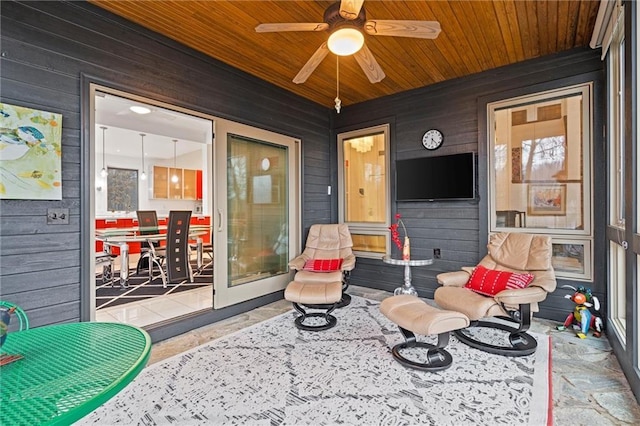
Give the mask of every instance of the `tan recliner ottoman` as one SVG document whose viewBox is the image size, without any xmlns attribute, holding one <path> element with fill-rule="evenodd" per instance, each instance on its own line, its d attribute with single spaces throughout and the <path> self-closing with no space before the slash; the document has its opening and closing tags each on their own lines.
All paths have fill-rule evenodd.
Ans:
<svg viewBox="0 0 640 426">
<path fill-rule="evenodd" d="M 291 302 L 296 310 L 302 314 L 295 321 L 295 325 L 300 329 L 310 331 L 319 331 L 331 328 L 336 325 L 337 319 L 330 313 L 336 308 L 337 304 L 342 299 L 342 282 L 339 280 L 328 283 L 304 283 L 297 281 L 292 281 L 287 287 L 284 294 L 285 299 Z M 324 312 L 307 312 L 298 305 L 327 305 L 328 309 Z M 308 318 L 315 318 L 324 318 L 325 323 L 318 325 L 307 325 L 303 322 Z"/>
<path fill-rule="evenodd" d="M 397 325 L 405 338 L 405 342 L 395 345 L 392 349 L 392 354 L 397 361 L 406 366 L 417 369 L 429 371 L 437 371 L 447 369 L 452 364 L 452 357 L 449 352 L 444 349 L 448 343 L 450 332 L 467 327 L 470 323 L 469 318 L 460 312 L 444 310 L 431 306 L 414 295 L 397 295 L 385 299 L 380 306 L 380 312 Z M 417 348 L 427 348 L 426 360 L 422 362 L 411 360 L 401 355 L 400 350 L 407 348 Z M 428 335 L 438 335 L 438 344 L 434 345 L 417 341 L 415 334 Z"/>
</svg>

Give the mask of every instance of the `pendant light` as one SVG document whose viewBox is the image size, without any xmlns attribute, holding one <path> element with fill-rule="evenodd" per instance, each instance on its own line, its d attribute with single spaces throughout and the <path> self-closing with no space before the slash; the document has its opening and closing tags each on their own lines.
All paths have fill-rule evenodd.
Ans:
<svg viewBox="0 0 640 426">
<path fill-rule="evenodd" d="M 174 166 L 173 164 L 174 173 L 171 178 L 171 182 L 176 183 L 178 183 L 179 179 L 179 178 L 176 171 L 176 148 L 178 140 L 177 139 L 173 139 L 174 145 Z"/>
<path fill-rule="evenodd" d="M 103 152 L 102 159 L 102 168 L 100 174 L 103 178 L 107 176 L 108 172 L 105 165 L 105 132 L 108 128 L 104 126 L 101 126 L 102 131 L 103 135 L 102 148 Z"/>
<path fill-rule="evenodd" d="M 147 177 L 145 172 L 144 151 L 144 137 L 147 135 L 143 133 L 140 133 L 141 139 L 142 144 L 141 145 L 142 153 L 141 151 L 142 165 L 142 171 L 140 176 L 140 180 L 146 180 Z"/>
</svg>

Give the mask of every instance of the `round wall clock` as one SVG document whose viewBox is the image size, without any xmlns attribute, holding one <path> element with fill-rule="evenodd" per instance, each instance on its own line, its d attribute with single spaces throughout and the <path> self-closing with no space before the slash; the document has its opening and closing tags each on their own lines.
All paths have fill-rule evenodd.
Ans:
<svg viewBox="0 0 640 426">
<path fill-rule="evenodd" d="M 437 149 L 442 145 L 443 141 L 443 133 L 436 129 L 431 129 L 424 133 L 422 140 L 422 143 L 425 148 L 429 150 L 433 150 Z"/>
</svg>

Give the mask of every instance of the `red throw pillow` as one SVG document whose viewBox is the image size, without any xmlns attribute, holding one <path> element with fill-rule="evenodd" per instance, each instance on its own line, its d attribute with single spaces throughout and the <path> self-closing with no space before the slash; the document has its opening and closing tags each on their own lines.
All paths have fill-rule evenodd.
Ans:
<svg viewBox="0 0 640 426">
<path fill-rule="evenodd" d="M 534 275 L 530 274 L 522 274 L 496 270 L 491 270 L 479 265 L 474 270 L 469 280 L 464 286 L 477 293 L 489 296 L 493 296 L 506 289 L 526 288 L 534 279 Z"/>
<path fill-rule="evenodd" d="M 316 272 L 330 272 L 340 270 L 343 259 L 313 259 L 306 261 L 303 270 L 311 271 Z"/>
</svg>

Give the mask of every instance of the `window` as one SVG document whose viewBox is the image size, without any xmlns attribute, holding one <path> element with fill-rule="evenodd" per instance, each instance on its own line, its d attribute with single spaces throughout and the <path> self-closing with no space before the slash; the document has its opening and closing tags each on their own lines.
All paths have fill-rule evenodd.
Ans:
<svg viewBox="0 0 640 426">
<path fill-rule="evenodd" d="M 610 105 L 607 123 L 608 135 L 609 173 L 608 177 L 609 187 L 609 216 L 608 220 L 609 228 L 609 257 L 608 261 L 609 277 L 609 308 L 610 324 L 624 346 L 626 338 L 626 306 L 627 302 L 626 291 L 626 269 L 627 263 L 625 252 L 627 245 L 625 234 L 626 221 L 625 212 L 625 104 L 624 92 L 625 68 L 624 11 L 621 7 L 619 14 L 615 20 L 612 16 L 613 33 L 607 57 L 608 75 L 608 104 Z"/>
<path fill-rule="evenodd" d="M 591 84 L 585 84 L 489 104 L 490 176 L 489 194 L 490 214 L 490 231 L 529 232 L 550 234 L 553 238 L 554 250 L 554 266 L 559 277 L 587 280 L 591 279 L 592 228 L 591 223 L 591 164 L 590 157 L 591 123 Z"/>
<path fill-rule="evenodd" d="M 340 196 L 339 201 L 340 222 L 346 223 L 350 229 L 354 245 L 353 249 L 355 254 L 362 257 L 380 258 L 389 251 L 389 208 L 388 204 L 389 190 L 388 174 L 389 164 L 388 156 L 389 134 L 389 125 L 383 125 L 338 135 L 339 179 Z"/>
</svg>

